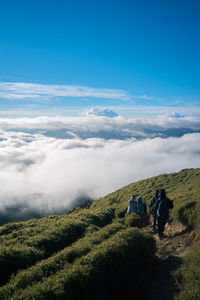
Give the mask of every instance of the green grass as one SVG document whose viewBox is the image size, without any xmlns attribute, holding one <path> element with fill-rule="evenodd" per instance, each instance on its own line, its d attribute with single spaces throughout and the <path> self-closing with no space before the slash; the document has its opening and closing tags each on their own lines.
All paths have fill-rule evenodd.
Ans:
<svg viewBox="0 0 200 300">
<path fill-rule="evenodd" d="M 165 174 L 157 176 L 136 182 L 124 187 L 121 189 L 110 194 L 109 195 L 94 202 L 92 206 L 98 208 L 104 207 L 109 205 L 115 208 L 115 213 L 116 217 L 123 218 L 126 216 L 127 202 L 130 198 L 132 194 L 140 195 L 147 204 L 149 204 L 154 194 L 156 189 L 165 188 L 167 195 L 170 199 L 174 201 L 174 209 L 170 211 L 172 215 L 181 222 L 185 224 L 190 226 L 194 226 L 200 223 L 200 201 L 199 197 L 200 193 L 200 168 L 196 169 L 186 169 L 181 171 L 177 173 Z"/>
<path fill-rule="evenodd" d="M 150 235 L 142 233 L 141 229 L 148 224 L 148 216 L 141 217 L 135 214 L 127 214 L 127 204 L 132 194 L 141 195 L 148 206 L 156 189 L 165 188 L 168 196 L 174 203 L 174 208 L 171 212 L 172 216 L 191 228 L 200 225 L 200 202 L 199 198 L 200 192 L 200 169 L 187 169 L 176 173 L 160 175 L 130 184 L 98 200 L 94 201 L 90 208 L 77 208 L 71 213 L 58 216 L 55 215 L 40 219 L 35 219 L 24 222 L 11 223 L 0 227 L 0 285 L 0 299 L 78 299 L 117 299 L 120 294 L 122 298 L 129 299 L 129 295 L 137 295 L 141 289 L 145 291 L 145 285 L 149 280 L 152 269 L 153 258 L 155 250 L 155 243 Z M 199 259 L 199 252 L 194 252 L 186 259 L 179 272 L 178 279 L 182 286 L 188 286 L 186 295 L 193 295 L 192 290 L 199 292 L 195 283 L 198 279 L 199 270 L 194 268 Z M 192 273 L 195 277 L 193 286 L 190 279 Z M 180 294 L 177 299 L 182 300 L 186 294 Z M 193 268 L 186 267 L 188 260 Z M 127 288 L 131 285 L 131 291 Z M 109 289 L 110 293 L 105 294 Z M 189 299 L 198 299 L 185 297 Z"/>
<path fill-rule="evenodd" d="M 7 247 L 1 246 L 0 251 L 0 271 L 1 269 L 0 276 L 0 283 L 3 284 L 7 281 L 12 273 L 16 273 L 17 270 L 25 268 L 35 263 L 40 259 L 42 259 L 44 255 L 43 251 L 35 249 L 36 248 L 25 246 L 25 245 L 20 247 L 18 246 Z"/>
<path fill-rule="evenodd" d="M 108 297 L 118 296 L 130 293 L 134 290 L 136 295 L 142 292 L 138 288 L 149 275 L 151 268 L 155 251 L 155 242 L 151 236 L 140 232 L 139 230 L 129 228 L 120 231 L 112 236 L 107 240 L 94 247 L 88 254 L 75 261 L 73 265 L 66 264 L 63 269 L 47 278 L 43 278 L 40 282 L 24 288 L 18 289 L 12 294 L 10 293 L 11 289 L 1 288 L 0 293 L 1 299 L 51 299 L 108 299 Z"/>
<path fill-rule="evenodd" d="M 68 267 L 71 267 L 75 259 L 79 258 L 85 255 L 91 251 L 94 246 L 99 244 L 106 239 L 110 238 L 114 234 L 119 231 L 126 227 L 121 224 L 116 223 L 110 224 L 92 233 L 88 233 L 84 238 L 80 239 L 71 246 L 66 248 L 47 259 L 43 260 L 31 267 L 25 270 L 21 271 L 15 276 L 14 276 L 6 286 L 5 284 L 1 291 L 13 291 L 17 289 L 25 288 L 41 280 L 45 280 L 45 278 L 51 276 L 57 272 Z"/>
<path fill-rule="evenodd" d="M 175 300 L 186 300 L 184 299 L 191 300 L 199 300 L 200 298 L 200 247 L 199 247 L 193 251 L 186 256 L 181 267 L 178 271 L 176 275 L 178 281 L 181 287 L 181 292 L 175 296 Z"/>
<path fill-rule="evenodd" d="M 41 219 L 37 220 L 31 220 L 27 222 L 16 224 L 11 223 L 4 226 L 3 225 L 0 231 L 0 270 L 5 270 L 5 272 L 0 274 L 0 284 L 5 283 L 13 273 L 15 274 L 20 269 L 24 269 L 41 260 L 49 257 L 58 251 L 59 251 L 70 245 L 77 240 L 85 235 L 87 232 L 92 230 L 92 226 L 102 227 L 112 222 L 112 218 L 114 217 L 114 211 L 111 207 L 107 209 L 95 209 L 92 211 L 84 210 L 75 214 L 71 214 L 60 216 L 54 216 Z"/>
</svg>

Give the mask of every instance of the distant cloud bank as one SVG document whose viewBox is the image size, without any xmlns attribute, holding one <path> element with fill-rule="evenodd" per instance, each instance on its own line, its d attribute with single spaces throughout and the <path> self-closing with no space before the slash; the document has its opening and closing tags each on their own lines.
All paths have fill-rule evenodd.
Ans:
<svg viewBox="0 0 200 300">
<path fill-rule="evenodd" d="M 165 115 L 152 119 L 142 118 L 126 118 L 119 116 L 111 110 L 107 109 L 91 109 L 86 116 L 78 117 L 45 117 L 29 118 L 0 118 L 0 127 L 4 130 L 11 130 L 29 133 L 36 133 L 51 137 L 68 139 L 75 138 L 85 139 L 86 138 L 121 139 L 135 138 L 140 139 L 156 137 L 161 137 L 165 138 L 171 136 L 177 137 L 187 133 L 194 133 L 200 131 L 200 119 L 198 118 L 187 117 L 175 118 Z"/>
<path fill-rule="evenodd" d="M 0 175 L 1 188 L 0 193 L 0 215 L 6 220 L 17 220 L 25 217 L 46 215 L 50 213 L 65 211 L 74 207 L 79 200 L 89 198 L 96 199 L 134 181 L 163 173 L 175 172 L 185 168 L 193 168 L 200 167 L 200 154 L 199 150 L 200 138 L 200 120 L 196 118 L 173 118 L 165 116 L 154 119 L 126 119 L 119 116 L 110 118 L 103 116 L 97 111 L 97 116 L 93 114 L 84 117 L 74 118 L 59 117 L 55 118 L 42 117 L 38 118 L 0 119 L 0 166 L 1 170 Z M 101 113 L 110 114 L 106 109 Z"/>
</svg>

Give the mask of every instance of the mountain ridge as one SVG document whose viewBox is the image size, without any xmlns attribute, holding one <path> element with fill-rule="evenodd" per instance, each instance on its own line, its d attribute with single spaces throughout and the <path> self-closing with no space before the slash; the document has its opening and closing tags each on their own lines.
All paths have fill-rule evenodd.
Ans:
<svg viewBox="0 0 200 300">
<path fill-rule="evenodd" d="M 199 287 L 194 285 L 199 279 L 198 259 L 200 259 L 199 232 L 200 217 L 199 188 L 200 168 L 196 169 L 184 169 L 179 172 L 159 175 L 132 183 L 108 195 L 93 202 L 90 207 L 84 208 L 78 207 L 70 213 L 61 215 L 53 215 L 40 219 L 33 219 L 23 222 L 10 223 L 0 227 L 0 268 L 1 272 L 0 281 L 1 285 L 0 292 L 0 299 L 62 299 L 68 297 L 72 299 L 101 299 L 108 299 L 119 296 L 128 299 L 134 299 L 133 295 L 138 295 L 139 299 L 159 299 L 161 291 L 157 287 L 159 282 L 156 278 L 159 274 L 163 276 L 163 280 L 173 285 L 164 299 L 175 299 L 182 300 L 187 294 L 187 299 L 197 299 L 200 292 Z M 156 188 L 166 188 L 167 196 L 174 201 L 174 208 L 171 212 L 171 223 L 167 225 L 165 230 L 166 238 L 160 241 L 150 232 L 151 220 L 149 216 L 141 217 L 135 214 L 126 214 L 128 201 L 132 194 L 141 195 L 148 206 Z M 186 268 L 188 259 L 193 264 Z M 194 274 L 191 283 L 190 274 Z M 95 296 L 99 292 L 99 297 Z"/>
</svg>

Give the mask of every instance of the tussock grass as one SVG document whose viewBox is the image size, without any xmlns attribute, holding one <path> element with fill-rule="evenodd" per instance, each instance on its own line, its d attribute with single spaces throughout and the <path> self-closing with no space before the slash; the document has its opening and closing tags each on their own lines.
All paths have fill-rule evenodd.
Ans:
<svg viewBox="0 0 200 300">
<path fill-rule="evenodd" d="M 0 270 L 6 270 L 0 277 L 0 285 L 6 282 L 12 274 L 16 274 L 19 269 L 24 269 L 39 261 L 48 257 L 58 251 L 63 249 L 82 237 L 89 231 L 95 230 L 91 228 L 92 225 L 102 227 L 111 222 L 114 215 L 114 211 L 111 207 L 107 209 L 94 209 L 94 211 L 83 210 L 82 213 L 60 216 L 60 219 L 58 216 L 51 218 L 49 217 L 37 220 L 32 220 L 19 224 L 13 223 L 2 226 L 0 234 L 1 234 L 0 239 L 1 244 L 0 249 Z"/>
<path fill-rule="evenodd" d="M 98 299 L 111 299 L 128 294 L 134 290 L 135 294 L 140 293 L 138 287 L 148 274 L 149 268 L 150 270 L 155 250 L 155 242 L 151 236 L 145 235 L 138 230 L 129 228 L 122 230 L 111 237 L 107 240 L 96 246 L 86 255 L 77 260 L 70 268 L 68 266 L 55 274 L 25 289 L 18 289 L 12 294 L 12 299 Z M 11 296 L 5 289 L 1 293 L 2 300 Z"/>
<path fill-rule="evenodd" d="M 77 208 L 71 213 L 58 216 L 55 215 L 40 219 L 35 219 L 23 222 L 11 223 L 0 227 L 0 282 L 2 286 L 0 290 L 0 299 L 82 299 L 109 299 L 129 297 L 129 292 L 135 296 L 144 289 L 144 284 L 148 281 L 152 266 L 153 258 L 155 251 L 155 242 L 151 236 L 143 233 L 140 229 L 148 224 L 148 216 L 141 217 L 135 214 L 127 214 L 127 204 L 132 194 L 141 195 L 148 206 L 156 189 L 165 188 L 168 196 L 174 203 L 174 208 L 171 212 L 172 216 L 188 226 L 194 227 L 200 224 L 200 169 L 187 169 L 176 173 L 160 175 L 130 184 L 100 199 L 93 202 L 90 208 Z M 196 297 L 199 292 L 196 283 L 199 279 L 198 275 L 199 270 L 195 266 L 199 260 L 199 249 L 186 259 L 177 275 L 181 285 L 187 287 L 187 294 L 182 293 L 176 296 L 181 300 L 187 295 L 187 299 L 198 299 L 189 297 Z M 194 279 L 192 284 L 190 278 L 193 273 Z M 131 286 L 131 291 L 127 288 Z M 192 294 L 194 289 L 196 294 Z M 138 299 L 142 296 L 138 294 Z"/>
<path fill-rule="evenodd" d="M 43 258 L 44 254 L 42 250 L 38 250 L 32 247 L 24 246 L 18 247 L 20 246 L 8 246 L 10 247 L 1 246 L 0 251 L 0 283 L 3 284 L 9 279 L 10 275 L 20 269 L 26 268 L 31 265 L 37 262 L 38 260 Z"/>
<path fill-rule="evenodd" d="M 149 204 L 154 194 L 156 189 L 166 188 L 165 189 L 168 197 L 174 201 L 174 209 L 170 211 L 172 215 L 181 222 L 189 226 L 194 226 L 200 223 L 200 201 L 199 197 L 200 193 L 200 169 L 199 168 L 195 169 L 185 169 L 177 173 L 165 174 L 157 176 L 136 182 L 124 187 L 123 188 L 112 193 L 107 196 L 96 201 L 91 206 L 97 208 L 105 207 L 111 205 L 115 209 L 115 213 L 116 217 L 120 218 L 124 218 L 128 215 L 126 213 L 127 207 L 127 202 L 130 198 L 133 193 L 138 196 L 140 195 L 147 204 Z"/>
<path fill-rule="evenodd" d="M 178 271 L 176 275 L 178 281 L 181 287 L 181 292 L 175 296 L 175 300 L 199 300 L 200 298 L 200 247 L 198 247 L 198 248 L 194 250 L 185 257 L 183 263 L 181 267 Z"/>
<path fill-rule="evenodd" d="M 63 269 L 71 268 L 74 261 L 90 252 L 94 246 L 99 244 L 124 228 L 123 224 L 113 223 L 115 224 L 110 224 L 103 228 L 93 233 L 89 233 L 84 237 L 71 245 L 71 247 L 66 247 L 66 248 L 47 259 L 45 259 L 35 265 L 31 267 L 26 270 L 20 271 L 17 275 L 13 277 L 7 285 L 0 289 L 0 296 L 5 293 L 10 297 L 10 292 L 13 292 L 18 289 L 23 289 L 32 285 L 37 282 L 41 280 L 45 281 L 45 278 L 51 276 L 57 272 Z"/>
</svg>

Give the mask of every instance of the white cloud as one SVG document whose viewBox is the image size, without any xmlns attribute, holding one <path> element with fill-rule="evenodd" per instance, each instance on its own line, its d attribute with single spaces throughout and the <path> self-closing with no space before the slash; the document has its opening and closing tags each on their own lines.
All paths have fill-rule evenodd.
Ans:
<svg viewBox="0 0 200 300">
<path fill-rule="evenodd" d="M 32 83 L 0 82 L 0 98 L 14 99 L 33 98 L 38 98 L 61 97 L 85 97 L 106 98 L 111 99 L 130 100 L 130 97 L 127 92 L 121 89 L 94 88 L 85 86 L 58 85 L 49 85 Z"/>
<path fill-rule="evenodd" d="M 183 105 L 183 102 L 182 105 L 177 106 L 169 105 L 160 106 L 158 105 L 126 105 L 115 107 L 113 109 L 120 114 L 122 114 L 131 117 L 135 116 L 140 117 L 154 118 L 159 115 L 167 115 L 167 116 L 171 115 L 175 108 L 177 111 L 178 109 L 178 113 L 183 116 L 195 116 L 199 117 L 200 115 L 200 107 L 196 104 L 192 103 L 189 105 Z"/>
<path fill-rule="evenodd" d="M 0 91 L 0 98 L 9 99 L 25 99 L 29 98 L 33 99 L 37 99 L 41 96 L 40 95 L 28 93 L 27 94 L 23 93 L 25 94 L 15 93 L 4 93 Z M 43 97 L 44 99 L 44 96 Z"/>
<path fill-rule="evenodd" d="M 153 98 L 153 97 L 146 95 L 141 95 L 137 96 L 133 96 L 131 97 L 139 99 L 152 100 Z"/>
<path fill-rule="evenodd" d="M 0 193 L 0 211 L 6 211 L 6 207 L 20 204 L 22 200 L 27 201 L 26 206 L 31 211 L 32 209 L 49 213 L 71 207 L 76 198 L 86 195 L 95 199 L 134 181 L 163 173 L 178 171 L 184 168 L 200 167 L 200 154 L 199 150 L 200 136 L 198 132 L 175 137 L 170 136 L 172 129 L 179 131 L 186 128 L 200 130 L 200 120 L 196 118 L 169 118 L 165 116 L 154 119 L 127 119 L 120 117 L 112 118 L 89 116 L 90 117 L 70 118 L 63 117 L 51 118 L 46 117 L 34 118 L 8 119 L 4 118 L 0 119 L 0 166 L 1 170 L 0 175 L 1 188 Z M 53 137 L 53 130 L 58 130 L 72 136 L 68 139 Z M 106 138 L 109 131 L 116 139 Z M 105 138 L 97 138 L 102 131 Z M 133 137 L 131 138 L 123 138 L 125 133 Z M 166 133 L 164 138 L 160 137 L 162 132 Z M 137 135 L 140 139 L 133 138 Z"/>
<path fill-rule="evenodd" d="M 12 129 L 18 130 L 23 129 L 32 130 L 32 132 L 40 132 L 40 130 L 64 130 L 69 133 L 70 132 L 76 135 L 80 135 L 84 132 L 86 137 L 91 137 L 90 133 L 94 133 L 94 137 L 98 137 L 97 133 L 102 131 L 119 134 L 117 138 L 121 139 L 123 134 L 129 134 L 129 137 L 133 137 L 136 132 L 142 135 L 140 137 L 149 136 L 149 137 L 163 135 L 167 136 L 172 133 L 166 133 L 170 129 L 174 129 L 175 133 L 182 129 L 184 129 L 200 131 L 200 119 L 192 117 L 172 118 L 165 115 L 152 119 L 140 118 L 125 118 L 120 116 L 113 118 L 109 118 L 102 116 L 89 115 L 91 116 L 75 117 L 45 117 L 47 116 L 32 118 L 0 118 L 0 128 L 7 130 Z"/>
<path fill-rule="evenodd" d="M 73 201 L 82 195 L 86 195 L 95 199 L 136 180 L 164 173 L 173 172 L 185 168 L 200 167 L 200 154 L 199 149 L 200 137 L 200 133 L 185 135 L 179 138 L 170 138 L 165 139 L 159 138 L 141 140 L 129 139 L 124 141 L 120 140 L 88 139 L 84 140 L 78 139 L 64 140 L 46 137 L 42 135 L 34 134 L 26 134 L 1 131 L 0 136 L 0 164 L 1 170 L 0 177 L 1 185 L 0 196 L 2 209 L 7 205 L 16 204 L 18 200 L 27 195 L 38 193 L 51 196 L 41 200 L 41 207 L 46 207 L 47 212 L 51 212 L 57 209 L 68 208 L 72 205 Z M 30 208 L 35 207 L 35 203 L 29 203 Z"/>
</svg>

